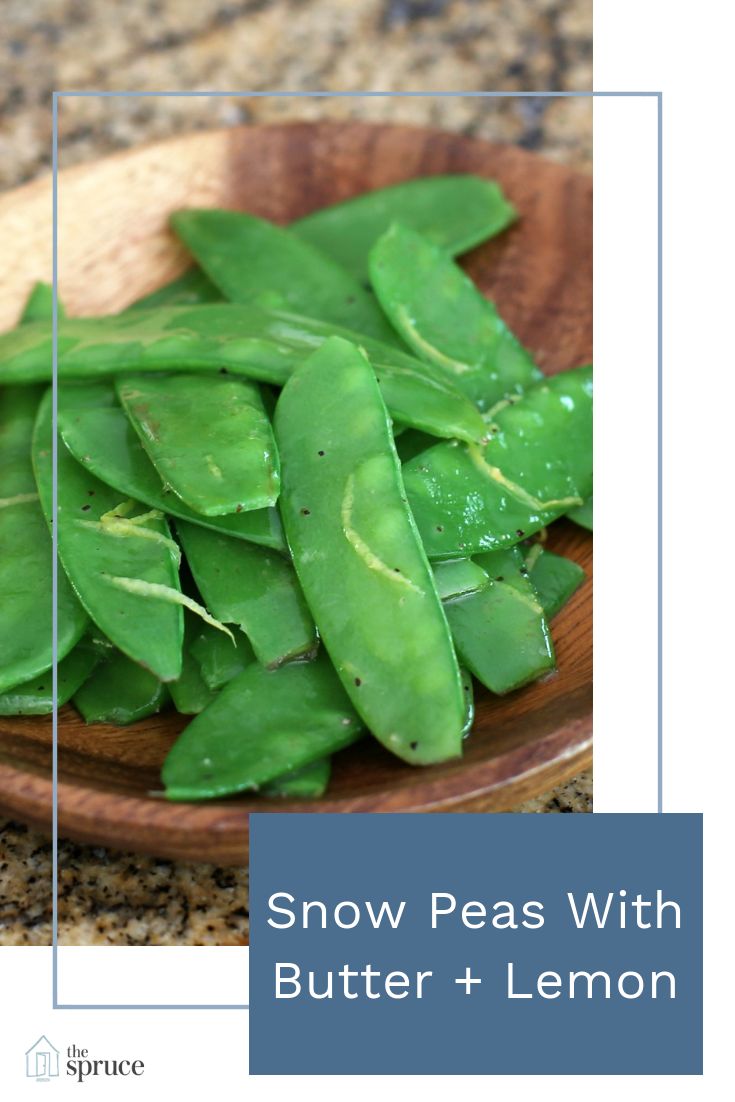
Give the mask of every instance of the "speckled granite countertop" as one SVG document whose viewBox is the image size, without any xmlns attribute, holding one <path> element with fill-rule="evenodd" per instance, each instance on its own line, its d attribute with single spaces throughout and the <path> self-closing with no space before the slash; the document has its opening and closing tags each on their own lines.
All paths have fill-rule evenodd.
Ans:
<svg viewBox="0 0 735 1102">
<path fill-rule="evenodd" d="M 102 0 L 4 0 L 0 52 L 0 188 L 7 189 L 49 171 L 52 90 L 132 90 L 248 88 L 254 90 L 545 90 L 588 89 L 592 87 L 591 0 L 200 0 L 194 4 L 163 0 L 114 6 Z M 294 99 L 237 97 L 217 100 L 83 98 L 63 101 L 61 115 L 61 164 L 79 163 L 140 142 L 200 128 L 295 118 L 337 117 L 436 125 L 498 141 L 512 142 L 588 171 L 592 165 L 592 118 L 590 100 L 480 99 Z M 245 871 L 165 861 L 63 842 L 60 847 L 59 932 L 64 944 L 239 944 L 247 939 L 247 880 Z M 0 820 L 0 944 L 49 944 L 51 848 L 46 838 L 19 824 Z M 593 778 L 587 773 L 516 810 L 528 812 L 590 812 Z"/>
</svg>

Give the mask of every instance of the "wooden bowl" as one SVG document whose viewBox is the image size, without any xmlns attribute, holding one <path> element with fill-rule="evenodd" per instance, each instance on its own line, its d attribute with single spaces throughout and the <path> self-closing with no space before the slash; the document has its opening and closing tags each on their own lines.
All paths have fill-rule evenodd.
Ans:
<svg viewBox="0 0 735 1102">
<path fill-rule="evenodd" d="M 523 151 L 434 130 L 393 126 L 324 122 L 238 128 L 197 134 L 155 144 L 61 172 L 59 179 L 59 276 L 61 296 L 70 314 L 101 314 L 119 309 L 180 273 L 188 258 L 167 230 L 168 213 L 185 205 L 242 208 L 281 223 L 363 191 L 424 174 L 471 172 L 498 179 L 522 216 L 517 226 L 465 257 L 465 267 L 549 374 L 591 360 L 592 310 L 591 179 Z M 126 729 L 84 725 L 69 706 L 59 716 L 59 831 L 70 838 L 171 857 L 237 864 L 246 862 L 250 811 L 379 812 L 502 810 L 540 793 L 591 764 L 592 655 L 591 536 L 569 523 L 553 525 L 549 545 L 579 562 L 591 577 L 552 625 L 560 670 L 554 677 L 500 699 L 478 688 L 476 723 L 461 760 L 425 769 L 406 767 L 369 738 L 337 757 L 328 797 L 316 803 L 274 802 L 251 796 L 203 804 L 169 804 L 156 795 L 160 763 L 186 720 L 165 714 Z M 0 238 L 4 245 L 0 279 L 0 329 L 14 325 L 32 282 L 51 277 L 51 186 L 47 178 L 0 197 Z M 51 719 L 0 718 L 0 810 L 48 830 L 51 816 Z"/>
</svg>

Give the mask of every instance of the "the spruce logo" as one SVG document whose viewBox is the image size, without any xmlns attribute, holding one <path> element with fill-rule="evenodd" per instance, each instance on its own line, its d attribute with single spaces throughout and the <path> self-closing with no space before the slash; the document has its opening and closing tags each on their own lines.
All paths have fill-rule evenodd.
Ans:
<svg viewBox="0 0 735 1102">
<path fill-rule="evenodd" d="M 26 1076 L 40 1082 L 46 1082 L 59 1076 L 59 1052 L 48 1039 L 45 1035 L 41 1035 L 31 1048 L 27 1050 L 25 1055 L 26 1065 Z"/>
</svg>

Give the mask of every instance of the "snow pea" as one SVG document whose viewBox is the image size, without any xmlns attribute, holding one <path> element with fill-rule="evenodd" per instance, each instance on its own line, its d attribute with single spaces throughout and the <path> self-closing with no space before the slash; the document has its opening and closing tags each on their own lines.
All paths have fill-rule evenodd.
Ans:
<svg viewBox="0 0 735 1102">
<path fill-rule="evenodd" d="M 277 797 L 295 799 L 315 799 L 323 796 L 327 788 L 331 773 L 331 758 L 325 757 L 315 762 L 285 774 L 260 788 L 261 795 L 273 798 Z"/>
<path fill-rule="evenodd" d="M 403 466 L 405 489 L 429 558 L 456 558 L 515 544 L 579 504 L 589 495 L 592 484 L 592 368 L 585 367 L 562 373 L 535 384 L 517 401 L 502 403 L 487 424 L 489 438 L 486 446 L 441 443 L 416 457 Z"/>
<path fill-rule="evenodd" d="M 224 296 L 199 267 L 192 266 L 174 280 L 153 292 L 137 300 L 127 308 L 125 312 L 175 305 L 194 305 L 224 301 Z"/>
<path fill-rule="evenodd" d="M 247 213 L 212 209 L 178 211 L 172 215 L 171 223 L 175 231 L 213 282 L 230 301 L 238 303 L 264 302 L 286 310 L 316 318 L 363 333 L 390 344 L 398 339 L 371 294 L 345 270 L 310 244 L 280 227 Z"/>
<path fill-rule="evenodd" d="M 39 281 L 34 286 L 25 305 L 19 324 L 24 325 L 38 321 L 50 322 L 53 315 L 53 285 Z M 59 319 L 65 317 L 65 311 L 60 301 L 57 306 Z"/>
<path fill-rule="evenodd" d="M 438 562 L 433 565 L 433 575 L 438 594 L 442 601 L 477 591 L 485 587 L 489 581 L 487 573 L 477 563 L 470 559 L 457 559 L 449 561 Z"/>
<path fill-rule="evenodd" d="M 486 429 L 477 409 L 442 373 L 428 364 L 387 345 L 316 320 L 250 306 L 212 304 L 188 307 L 170 307 L 103 318 L 67 319 L 59 324 L 58 361 L 60 379 L 90 379 L 131 372 L 190 371 L 214 373 L 225 371 L 281 387 L 299 363 L 334 334 L 350 339 L 365 349 L 376 372 L 387 405 L 396 420 L 439 436 L 470 441 L 481 439 Z M 0 384 L 50 380 L 52 346 L 50 326 L 37 322 L 0 336 Z"/>
<path fill-rule="evenodd" d="M 217 516 L 273 506 L 277 500 L 280 484 L 278 461 L 273 434 L 257 385 L 242 379 L 175 374 L 146 376 L 140 374 L 116 379 L 117 396 L 165 486 L 169 488 L 193 510 L 206 516 Z"/>
<path fill-rule="evenodd" d="M 198 588 L 208 608 L 223 623 L 238 625 L 247 636 L 259 661 L 270 669 L 287 660 L 313 653 L 317 646 L 316 630 L 292 565 L 280 554 L 179 521 L 176 526 L 186 559 Z"/>
<path fill-rule="evenodd" d="M 359 348 L 335 336 L 297 370 L 281 392 L 276 411 L 275 430 L 282 461 L 281 513 L 296 571 L 325 646 L 354 705 L 370 730 L 387 748 L 408 762 L 422 764 L 445 760 L 460 754 L 464 707 L 460 677 L 445 618 L 428 564 L 405 499 L 388 415 L 368 360 Z"/>
<path fill-rule="evenodd" d="M 235 634 L 235 644 L 220 632 L 206 624 L 201 624 L 191 634 L 190 651 L 198 665 L 204 683 L 211 691 L 215 692 L 256 661 L 251 645 L 242 633 Z"/>
<path fill-rule="evenodd" d="M 519 393 L 542 376 L 531 357 L 500 317 L 493 303 L 486 299 L 459 266 L 455 264 L 442 248 L 402 225 L 394 224 L 376 243 L 370 253 L 371 280 L 379 301 L 394 327 L 414 353 L 446 372 L 456 385 L 483 411 L 511 393 Z"/>
<path fill-rule="evenodd" d="M 476 561 L 489 575 L 489 584 L 478 592 L 447 601 L 444 606 L 460 661 L 492 692 L 502 694 L 524 685 L 555 668 L 555 655 L 546 617 L 529 577 L 522 551 L 517 547 L 481 554 Z"/>
<path fill-rule="evenodd" d="M 526 567 L 547 619 L 551 620 L 564 606 L 585 580 L 585 572 L 577 563 L 547 550 L 536 543 L 526 554 Z"/>
<path fill-rule="evenodd" d="M 121 726 L 128 725 L 161 711 L 169 697 L 167 688 L 154 675 L 120 652 L 116 650 L 98 666 L 91 676 L 74 695 L 73 703 L 87 723 L 108 723 Z"/>
<path fill-rule="evenodd" d="M 175 681 L 168 683 L 168 688 L 177 711 L 182 715 L 199 714 L 213 699 L 214 694 L 203 678 L 199 664 L 191 651 L 191 645 L 199 630 L 201 622 L 187 611 L 185 619 L 182 671 L 181 676 Z M 233 651 L 231 642 L 215 629 L 201 624 L 214 634 L 223 638 Z"/>
<path fill-rule="evenodd" d="M 180 678 L 168 684 L 170 694 L 177 712 L 183 715 L 197 715 L 213 700 L 214 694 L 207 686 L 202 676 L 199 666 L 190 651 L 185 644 L 183 653 L 182 672 Z"/>
<path fill-rule="evenodd" d="M 317 211 L 291 224 L 291 231 L 329 255 L 360 280 L 368 279 L 368 255 L 373 243 L 397 220 L 424 235 L 452 255 L 463 252 L 503 230 L 515 220 L 517 213 L 496 182 L 469 175 L 442 175 L 411 180 L 365 193 L 351 199 Z"/>
<path fill-rule="evenodd" d="M 86 472 L 61 442 L 58 449 L 58 544 L 60 561 L 80 600 L 94 622 L 116 647 L 164 681 L 180 677 L 183 627 L 182 606 L 174 602 L 180 595 L 177 554 L 165 518 L 145 513 L 145 507 L 136 502 L 121 503 L 119 493 Z M 51 394 L 49 390 L 40 405 L 33 438 L 33 462 L 41 505 L 49 525 L 52 521 Z"/>
<path fill-rule="evenodd" d="M 567 516 L 577 524 L 591 531 L 593 530 L 593 496 L 592 495 L 581 505 L 569 511 Z"/>
<path fill-rule="evenodd" d="M 272 507 L 215 517 L 206 517 L 190 509 L 175 495 L 165 490 L 137 435 L 119 404 L 112 383 L 104 381 L 99 383 L 69 383 L 59 387 L 58 406 L 58 421 L 62 439 L 75 458 L 93 474 L 123 494 L 169 514 L 230 535 L 282 551 L 287 549 L 278 510 Z"/>
<path fill-rule="evenodd" d="M 51 669 L 41 675 L 0 694 L 0 715 L 37 715 L 50 714 L 53 710 L 53 685 Z M 87 640 L 82 639 L 58 665 L 57 678 L 57 702 L 59 707 L 66 704 L 88 678 L 101 659 L 101 652 Z"/>
<path fill-rule="evenodd" d="M 0 693 L 45 673 L 52 665 L 52 544 L 40 505 L 31 462 L 31 445 L 34 423 L 42 393 L 39 388 L 7 388 L 0 395 Z M 88 619 L 61 570 L 58 581 L 58 656 L 60 661 L 70 652 L 86 630 Z"/>
<path fill-rule="evenodd" d="M 290 663 L 270 672 L 256 662 L 227 684 L 207 708 L 186 727 L 164 761 L 162 776 L 168 799 L 193 800 L 225 796 L 248 790 L 255 790 L 286 773 L 308 765 L 356 741 L 363 729 L 327 656 L 323 653 L 309 663 Z"/>
</svg>

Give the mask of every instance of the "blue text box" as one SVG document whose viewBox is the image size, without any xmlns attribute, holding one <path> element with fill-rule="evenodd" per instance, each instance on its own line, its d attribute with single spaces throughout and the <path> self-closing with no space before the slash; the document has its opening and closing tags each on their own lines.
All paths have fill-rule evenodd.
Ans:
<svg viewBox="0 0 735 1102">
<path fill-rule="evenodd" d="M 702 1073 L 701 926 L 702 821 L 699 815 L 266 815 L 251 816 L 251 877 L 250 1064 L 252 1074 L 324 1073 L 543 1073 Z M 604 925 L 599 928 L 589 904 L 583 928 L 576 925 L 569 892 L 580 915 L 592 892 Z M 303 930 L 303 901 L 311 902 L 307 928 Z"/>
</svg>

